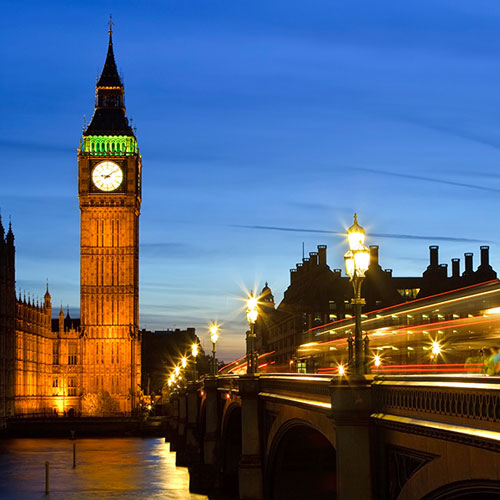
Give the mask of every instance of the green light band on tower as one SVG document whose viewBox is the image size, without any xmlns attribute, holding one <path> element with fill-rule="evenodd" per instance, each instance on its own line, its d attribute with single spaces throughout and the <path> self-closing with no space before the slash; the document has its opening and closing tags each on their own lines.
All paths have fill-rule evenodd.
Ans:
<svg viewBox="0 0 500 500">
<path fill-rule="evenodd" d="M 134 137 L 126 136 L 85 136 L 82 138 L 81 153 L 90 153 L 93 155 L 100 155 L 107 156 L 112 155 L 127 156 L 136 154 L 138 150 L 136 140 Z"/>
</svg>

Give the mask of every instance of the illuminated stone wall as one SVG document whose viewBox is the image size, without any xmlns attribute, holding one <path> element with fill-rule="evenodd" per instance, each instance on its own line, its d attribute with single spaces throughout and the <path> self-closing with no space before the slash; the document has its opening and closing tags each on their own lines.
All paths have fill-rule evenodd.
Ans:
<svg viewBox="0 0 500 500">
<path fill-rule="evenodd" d="M 140 396 L 141 358 L 139 323 L 138 267 L 139 235 L 138 227 L 141 201 L 141 160 L 134 132 L 125 115 L 124 88 L 115 65 L 111 29 L 106 61 L 96 88 L 96 105 L 92 119 L 83 135 L 78 152 L 78 191 L 81 213 L 81 323 L 71 324 L 60 310 L 58 325 L 52 322 L 52 309 L 48 288 L 42 305 L 30 300 L 15 300 L 15 285 L 14 237 L 10 228 L 6 237 L 0 220 L 0 426 L 6 416 L 23 413 L 60 413 L 102 414 L 109 412 L 131 413 L 138 405 Z M 120 173 L 119 181 L 111 187 L 106 187 L 110 170 L 102 170 L 99 178 L 91 176 L 96 166 L 104 162 Z"/>
<path fill-rule="evenodd" d="M 79 332 L 73 328 L 64 329 L 64 316 L 61 311 L 58 331 L 52 332 L 52 310 L 50 300 L 50 295 L 47 290 L 43 305 L 34 304 L 29 300 L 17 300 L 16 311 L 14 390 L 14 414 L 42 414 L 63 415 L 72 409 L 75 413 L 81 411 L 82 373 L 82 358 L 83 344 L 79 337 Z"/>
</svg>

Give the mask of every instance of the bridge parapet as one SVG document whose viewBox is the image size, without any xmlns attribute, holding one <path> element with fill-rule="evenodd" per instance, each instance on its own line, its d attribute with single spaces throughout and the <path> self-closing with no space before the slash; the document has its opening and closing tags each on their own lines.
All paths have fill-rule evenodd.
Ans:
<svg viewBox="0 0 500 500">
<path fill-rule="evenodd" d="M 375 412 L 372 416 L 377 420 L 399 426 L 418 427 L 422 430 L 444 436 L 455 441 L 467 440 L 474 445 L 500 451 L 500 384 L 491 378 L 482 376 L 435 376 L 431 377 L 407 376 L 377 378 L 373 383 Z"/>
<path fill-rule="evenodd" d="M 260 392 L 259 397 L 264 399 L 285 402 L 289 405 L 312 407 L 318 410 L 331 410 L 331 403 L 330 384 L 332 379 L 332 375 L 262 375 L 260 378 Z"/>
<path fill-rule="evenodd" d="M 232 392 L 238 392 L 238 385 L 240 376 L 236 375 L 226 375 L 222 376 L 217 376 L 217 385 L 218 391 L 231 393 Z"/>
<path fill-rule="evenodd" d="M 375 403 L 377 411 L 385 413 L 390 412 L 402 415 L 409 415 L 421 417 L 431 417 L 436 420 L 459 424 L 466 424 L 470 425 L 472 421 L 486 429 L 498 430 L 500 419 L 500 384 L 489 377 L 427 377 L 423 380 L 419 377 L 406 377 L 393 377 L 376 380 L 372 383 L 375 390 Z"/>
</svg>

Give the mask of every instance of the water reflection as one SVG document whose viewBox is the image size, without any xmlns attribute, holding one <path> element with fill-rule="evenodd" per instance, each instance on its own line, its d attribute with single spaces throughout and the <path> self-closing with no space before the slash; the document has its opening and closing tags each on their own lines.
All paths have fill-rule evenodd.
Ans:
<svg viewBox="0 0 500 500">
<path fill-rule="evenodd" d="M 0 441 L 0 499 L 83 499 L 87 498 L 126 499 L 205 500 L 206 496 L 191 494 L 188 489 L 189 478 L 187 469 L 175 467 L 175 453 L 170 452 L 169 444 L 158 438 L 104 438 L 76 440 L 76 468 L 72 469 L 72 441 L 68 439 L 16 439 Z M 45 497 L 45 461 L 50 461 L 50 494 Z"/>
</svg>

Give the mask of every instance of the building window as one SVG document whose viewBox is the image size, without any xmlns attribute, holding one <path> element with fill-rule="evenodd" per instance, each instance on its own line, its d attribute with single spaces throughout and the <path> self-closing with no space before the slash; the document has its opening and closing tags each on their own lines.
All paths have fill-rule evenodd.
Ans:
<svg viewBox="0 0 500 500">
<path fill-rule="evenodd" d="M 335 301 L 334 300 L 330 300 L 329 303 L 329 309 L 332 311 L 336 310 L 336 308 L 337 306 Z"/>
<path fill-rule="evenodd" d="M 397 289 L 398 293 L 406 300 L 412 300 L 416 299 L 417 296 L 420 291 L 420 288 L 408 288 L 406 289 Z"/>
<path fill-rule="evenodd" d="M 52 364 L 55 365 L 59 365 L 59 344 L 58 342 L 54 342 L 52 348 Z"/>
<path fill-rule="evenodd" d="M 68 396 L 76 396 L 76 378 L 72 377 L 71 376 L 68 380 Z"/>
<path fill-rule="evenodd" d="M 54 388 L 58 388 L 58 378 L 54 378 L 53 380 L 52 387 Z"/>
<path fill-rule="evenodd" d="M 307 373 L 307 365 L 305 360 L 297 360 L 296 366 L 297 368 L 297 373 Z"/>
<path fill-rule="evenodd" d="M 68 345 L 68 365 L 76 365 L 77 363 L 77 346 L 76 342 L 70 342 Z"/>
</svg>

